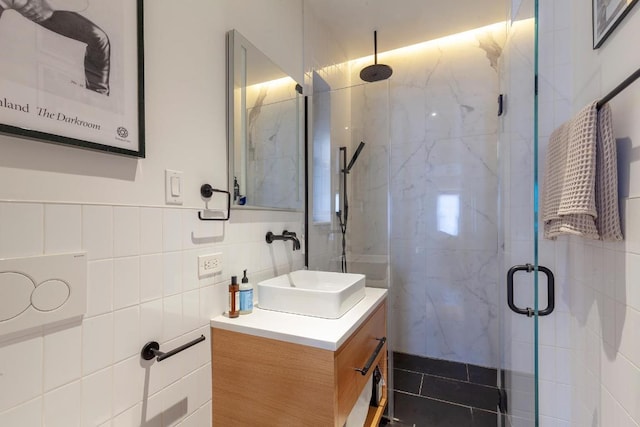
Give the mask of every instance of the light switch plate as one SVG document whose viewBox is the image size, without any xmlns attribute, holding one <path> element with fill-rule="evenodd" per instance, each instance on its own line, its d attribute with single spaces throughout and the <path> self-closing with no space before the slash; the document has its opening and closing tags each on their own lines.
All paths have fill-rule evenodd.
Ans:
<svg viewBox="0 0 640 427">
<path fill-rule="evenodd" d="M 165 200 L 167 204 L 179 205 L 183 204 L 183 172 L 179 171 L 170 170 L 166 169 L 165 172 Z"/>
</svg>

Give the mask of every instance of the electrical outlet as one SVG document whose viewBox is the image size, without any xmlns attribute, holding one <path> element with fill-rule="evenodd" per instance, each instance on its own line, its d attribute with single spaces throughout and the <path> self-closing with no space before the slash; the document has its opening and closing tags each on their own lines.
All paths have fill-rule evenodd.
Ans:
<svg viewBox="0 0 640 427">
<path fill-rule="evenodd" d="M 212 254 L 202 255 L 198 256 L 198 274 L 200 278 L 211 275 L 218 272 L 222 272 L 222 253 L 214 253 Z"/>
</svg>

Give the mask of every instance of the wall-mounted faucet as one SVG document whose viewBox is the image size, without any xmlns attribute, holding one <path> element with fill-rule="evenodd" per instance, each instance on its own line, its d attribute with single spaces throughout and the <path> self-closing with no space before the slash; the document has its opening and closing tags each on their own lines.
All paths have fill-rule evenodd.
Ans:
<svg viewBox="0 0 640 427">
<path fill-rule="evenodd" d="M 274 235 L 271 231 L 267 232 L 265 239 L 267 243 L 271 244 L 273 241 L 280 240 L 286 241 L 289 240 L 293 241 L 293 250 L 301 250 L 301 245 L 299 241 L 295 232 L 291 232 L 284 230 L 281 235 Z"/>
</svg>

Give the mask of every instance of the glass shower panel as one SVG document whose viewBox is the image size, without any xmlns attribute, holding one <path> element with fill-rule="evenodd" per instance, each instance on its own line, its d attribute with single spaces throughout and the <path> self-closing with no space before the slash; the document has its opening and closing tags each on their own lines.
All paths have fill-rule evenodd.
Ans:
<svg viewBox="0 0 640 427">
<path fill-rule="evenodd" d="M 431 41 L 385 57 L 385 62 L 394 65 L 394 75 L 390 84 L 390 248 L 391 270 L 390 303 L 392 308 L 391 345 L 395 353 L 397 378 L 421 376 L 421 387 L 412 394 L 395 392 L 395 417 L 407 425 L 473 425 L 475 417 L 486 417 L 498 423 L 497 406 L 497 371 L 500 367 L 499 318 L 500 306 L 499 219 L 498 120 L 496 113 L 496 98 L 499 92 L 498 65 L 505 39 L 505 27 L 503 23 Z M 448 388 L 461 389 L 471 384 L 469 371 L 485 372 L 486 383 L 474 389 L 473 394 L 486 390 L 492 403 L 480 408 L 454 392 L 444 397 Z"/>
<path fill-rule="evenodd" d="M 344 234 L 346 263 L 348 272 L 366 274 L 368 287 L 388 287 L 388 178 L 388 115 L 388 82 L 378 82 L 322 92 L 314 93 L 312 103 L 314 129 L 312 139 L 312 206 L 310 220 L 311 245 L 310 249 L 309 268 L 336 271 L 341 269 L 343 235 L 337 211 L 341 214 L 344 222 L 345 201 L 343 183 L 343 158 L 339 148 L 346 148 L 346 162 L 352 158 L 359 144 L 364 141 L 364 147 L 347 175 L 348 215 Z"/>
<path fill-rule="evenodd" d="M 546 292 L 538 293 L 537 232 L 537 122 L 535 85 L 537 60 L 536 39 L 537 8 L 535 0 L 513 0 L 511 4 L 505 47 L 500 63 L 500 91 L 504 97 L 504 106 L 499 136 L 501 229 L 500 238 L 500 267 L 501 371 L 500 380 L 506 414 L 506 425 L 516 427 L 535 427 L 539 426 L 538 391 L 538 299 L 546 302 Z M 533 312 L 531 316 L 518 314 L 508 308 L 507 271 L 513 266 L 522 266 L 513 275 L 513 303 L 524 310 L 528 308 Z M 528 272 L 526 268 L 527 263 L 532 266 Z"/>
</svg>

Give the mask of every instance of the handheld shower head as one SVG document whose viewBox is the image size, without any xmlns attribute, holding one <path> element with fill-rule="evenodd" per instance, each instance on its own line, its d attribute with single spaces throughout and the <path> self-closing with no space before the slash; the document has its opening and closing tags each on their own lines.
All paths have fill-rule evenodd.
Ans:
<svg viewBox="0 0 640 427">
<path fill-rule="evenodd" d="M 352 157 L 346 169 L 346 173 L 349 173 L 354 164 L 361 152 L 365 145 L 365 144 L 362 140 Z"/>
</svg>

